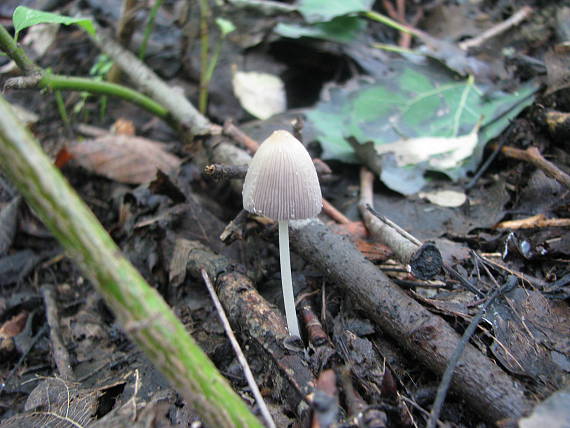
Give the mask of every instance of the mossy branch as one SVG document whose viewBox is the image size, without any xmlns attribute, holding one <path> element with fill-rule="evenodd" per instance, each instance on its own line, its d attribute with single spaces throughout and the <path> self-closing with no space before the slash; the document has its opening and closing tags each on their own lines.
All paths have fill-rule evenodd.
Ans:
<svg viewBox="0 0 570 428">
<path fill-rule="evenodd" d="M 0 167 L 16 186 L 41 219 L 85 273 L 112 310 L 123 327 L 177 390 L 197 411 L 208 426 L 225 427 L 258 427 L 262 426 L 232 389 L 188 333 L 156 290 L 149 286 L 123 255 L 93 214 L 73 190 L 60 172 L 52 164 L 33 137 L 17 118 L 8 102 L 0 95 Z"/>
</svg>

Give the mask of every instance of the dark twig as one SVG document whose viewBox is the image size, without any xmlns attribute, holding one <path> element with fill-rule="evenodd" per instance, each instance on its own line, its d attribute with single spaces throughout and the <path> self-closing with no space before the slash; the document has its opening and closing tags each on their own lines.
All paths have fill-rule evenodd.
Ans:
<svg viewBox="0 0 570 428">
<path fill-rule="evenodd" d="M 477 171 L 470 181 L 469 181 L 465 187 L 466 190 L 470 189 L 475 186 L 475 185 L 481 177 L 488 169 L 497 157 L 499 154 L 502 148 L 507 142 L 507 138 L 501 138 L 499 143 L 495 146 L 492 152 Z"/>
<path fill-rule="evenodd" d="M 224 310 L 211 282 L 208 274 L 206 270 L 202 268 L 200 271 L 201 275 L 216 309 L 233 349 L 244 372 L 245 377 L 259 407 L 261 413 L 268 427 L 275 428 L 276 426 L 258 387 L 246 358 L 234 334 Z"/>
<path fill-rule="evenodd" d="M 75 380 L 75 375 L 72 368 L 68 352 L 62 338 L 57 305 L 53 286 L 49 285 L 45 285 L 41 290 L 44 301 L 47 321 L 50 328 L 50 337 L 53 349 L 53 357 L 57 367 L 60 376 L 65 380 Z"/>
<path fill-rule="evenodd" d="M 247 172 L 248 166 L 246 165 L 237 165 L 215 164 L 211 164 L 205 166 L 202 171 L 202 175 L 207 178 L 215 181 L 220 182 L 232 179 L 244 179 Z"/>
<path fill-rule="evenodd" d="M 321 346 L 327 343 L 330 343 L 330 339 L 324 330 L 311 302 L 311 294 L 305 293 L 298 298 L 297 309 L 303 319 L 307 332 L 308 339 L 310 344 L 315 347 Z"/>
<path fill-rule="evenodd" d="M 318 379 L 312 404 L 313 410 L 313 419 L 311 428 L 326 428 L 330 427 L 336 422 L 338 410 L 338 390 L 336 386 L 336 373 L 331 369 L 323 370 Z"/>
<path fill-rule="evenodd" d="M 437 422 L 451 382 L 453 374 L 467 344 L 474 333 L 479 323 L 489 307 L 497 297 L 509 291 L 516 286 L 517 280 L 516 276 L 509 276 L 505 284 L 499 288 L 495 289 L 488 299 L 483 305 L 478 313 L 473 319 L 465 331 L 448 362 L 448 364 L 443 374 L 430 415 L 430 417 L 427 423 L 427 428 L 435 428 Z"/>
</svg>

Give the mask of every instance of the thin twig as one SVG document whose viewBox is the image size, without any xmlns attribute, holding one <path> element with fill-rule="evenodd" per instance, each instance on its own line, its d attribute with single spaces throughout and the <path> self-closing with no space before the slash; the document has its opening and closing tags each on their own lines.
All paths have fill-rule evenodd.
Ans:
<svg viewBox="0 0 570 428">
<path fill-rule="evenodd" d="M 501 150 L 502 154 L 508 157 L 528 162 L 540 169 L 548 176 L 554 179 L 568 188 L 570 188 L 570 176 L 549 161 L 545 159 L 536 147 L 530 147 L 525 150 L 518 149 L 508 146 L 504 146 Z"/>
<path fill-rule="evenodd" d="M 454 351 L 443 374 L 430 415 L 426 428 L 435 428 L 452 379 L 455 368 L 461 357 L 464 349 L 477 328 L 479 323 L 489 307 L 498 296 L 503 294 L 513 288 L 516 284 L 517 278 L 510 275 L 504 285 L 494 291 L 488 299 L 483 305 L 477 315 L 473 319 L 465 331 L 460 341 Z"/>
<path fill-rule="evenodd" d="M 465 50 L 479 46 L 494 37 L 517 25 L 527 18 L 532 14 L 533 10 L 530 6 L 526 6 L 506 20 L 492 27 L 476 37 L 465 41 L 458 44 L 459 48 Z"/>
<path fill-rule="evenodd" d="M 47 322 L 50 328 L 50 339 L 52 343 L 52 350 L 54 359 L 60 376 L 66 380 L 75 380 L 75 375 L 72 369 L 68 351 L 63 341 L 61 333 L 57 305 L 53 286 L 47 285 L 41 288 L 45 306 Z"/>
<path fill-rule="evenodd" d="M 218 298 L 213 285 L 205 268 L 201 268 L 200 271 L 205 284 L 212 299 L 224 328 L 232 346 L 237 356 L 238 360 L 244 371 L 245 376 L 252 392 L 257 402 L 263 417 L 268 427 L 275 428 L 276 426 L 258 387 L 256 383 L 246 358 L 242 351 L 240 346 L 232 330 L 224 310 L 219 299 Z"/>
</svg>

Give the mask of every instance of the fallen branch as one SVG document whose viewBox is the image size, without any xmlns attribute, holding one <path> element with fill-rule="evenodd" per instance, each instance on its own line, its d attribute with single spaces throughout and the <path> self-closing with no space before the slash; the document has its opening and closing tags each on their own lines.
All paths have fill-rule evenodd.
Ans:
<svg viewBox="0 0 570 428">
<path fill-rule="evenodd" d="M 256 419 L 192 338 L 156 290 L 149 286 L 123 255 L 93 214 L 43 152 L 40 146 L 17 118 L 9 104 L 0 96 L 0 166 L 34 210 L 91 281 L 130 336 L 146 353 L 149 358 L 208 425 L 224 427 L 261 427 L 260 422 Z"/>
<path fill-rule="evenodd" d="M 239 362 L 244 372 L 245 377 L 260 409 L 262 415 L 268 428 L 275 428 L 276 426 L 261 393 L 245 356 L 232 330 L 225 312 L 220 301 L 217 296 L 214 287 L 206 270 L 202 268 L 200 273 L 212 299 L 221 321 Z"/>
<path fill-rule="evenodd" d="M 290 226 L 293 247 L 308 261 L 316 266 L 332 282 L 343 288 L 380 328 L 400 343 L 407 351 L 437 374 L 441 376 L 460 341 L 460 337 L 442 318 L 433 314 L 392 283 L 389 278 L 357 251 L 349 241 L 329 231 L 327 227 L 317 219 L 291 221 Z M 471 345 L 467 345 L 452 382 L 452 388 L 466 398 L 466 402 L 487 420 L 492 421 L 520 416 L 529 406 L 524 396 L 523 387 L 511 378 L 490 360 Z"/>
<path fill-rule="evenodd" d="M 533 10 L 530 6 L 523 6 L 520 10 L 504 21 L 488 29 L 478 36 L 459 43 L 458 47 L 463 50 L 467 50 L 471 48 L 477 47 L 483 44 L 489 40 L 501 34 L 519 24 L 526 19 L 532 14 Z"/>
<path fill-rule="evenodd" d="M 283 381 L 275 383 L 285 386 L 284 391 L 279 391 L 282 399 L 301 416 L 308 410 L 308 406 L 301 404 L 313 390 L 315 383 L 314 377 L 307 367 L 303 358 L 291 348 L 286 346 L 289 336 L 285 321 L 282 315 L 260 295 L 249 278 L 235 270 L 233 262 L 223 256 L 214 254 L 211 250 L 196 241 L 190 241 L 192 247 L 188 261 L 188 270 L 194 276 L 198 277 L 203 269 L 211 278 L 215 278 L 214 284 L 220 300 L 233 327 L 242 331 L 262 352 L 271 365 L 276 366 Z"/>
</svg>

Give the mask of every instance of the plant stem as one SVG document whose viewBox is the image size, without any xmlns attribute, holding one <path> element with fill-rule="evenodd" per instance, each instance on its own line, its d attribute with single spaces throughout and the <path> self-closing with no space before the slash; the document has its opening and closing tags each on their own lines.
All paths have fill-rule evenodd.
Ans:
<svg viewBox="0 0 570 428">
<path fill-rule="evenodd" d="M 141 107 L 160 118 L 164 120 L 169 120 L 169 113 L 167 109 L 150 98 L 136 91 L 124 86 L 113 83 L 103 81 L 99 81 L 91 78 L 73 77 L 52 74 L 44 72 L 38 86 L 42 88 L 46 88 L 54 90 L 64 90 L 83 91 L 96 94 L 115 96 L 121 98 Z"/>
<path fill-rule="evenodd" d="M 401 24 L 394 20 L 386 16 L 381 14 L 374 11 L 366 11 L 362 13 L 366 18 L 382 23 L 386 25 L 404 33 L 411 34 L 418 37 L 419 32 L 417 30 Z"/>
<path fill-rule="evenodd" d="M 200 10 L 200 73 L 199 96 L 199 111 L 204 115 L 207 107 L 208 89 L 207 75 L 209 51 L 209 42 L 208 23 L 210 16 L 210 12 L 208 2 L 208 0 L 199 0 Z"/>
<path fill-rule="evenodd" d="M 279 238 L 280 265 L 281 271 L 283 295 L 287 324 L 289 330 L 289 334 L 293 336 L 301 337 L 300 335 L 295 306 L 295 300 L 292 279 L 289 246 L 288 220 L 282 220 L 278 222 Z"/>
<path fill-rule="evenodd" d="M 150 11 L 144 31 L 143 40 L 140 47 L 138 56 L 141 61 L 143 61 L 146 54 L 146 51 L 149 39 L 154 29 L 155 21 L 158 11 L 162 4 L 164 0 L 156 0 Z"/>
<path fill-rule="evenodd" d="M 164 120 L 169 120 L 170 116 L 169 111 L 159 103 L 141 93 L 124 86 L 107 82 L 97 81 L 93 79 L 76 77 L 71 77 L 52 74 L 42 69 L 31 60 L 26 54 L 22 48 L 20 48 L 4 26 L 0 25 L 0 50 L 4 51 L 10 58 L 14 60 L 20 69 L 28 76 L 38 76 L 37 87 L 55 90 L 73 90 L 115 96 L 122 98 L 145 109 L 155 115 Z"/>
<path fill-rule="evenodd" d="M 68 115 L 66 110 L 65 103 L 62 96 L 61 91 L 57 90 L 53 92 L 55 98 L 58 111 L 63 122 L 66 130 L 66 132 L 70 133 L 71 129 L 71 123 Z"/>
<path fill-rule="evenodd" d="M 41 68 L 34 63 L 26 54 L 24 50 L 20 47 L 5 28 L 3 25 L 0 25 L 0 49 L 6 53 L 11 59 L 15 61 L 19 68 L 27 75 L 41 72 Z"/>
<path fill-rule="evenodd" d="M 58 169 L 54 167 L 37 142 L 16 116 L 7 101 L 0 95 L 0 167 L 17 187 L 26 200 L 65 249 L 68 254 L 74 259 L 102 296 L 130 337 L 143 349 L 148 357 L 187 401 L 200 415 L 206 425 L 216 427 L 261 427 L 260 422 L 256 419 L 192 338 L 157 291 L 146 283 L 140 274 L 121 253 L 119 249 L 89 209 L 73 190 Z"/>
</svg>

